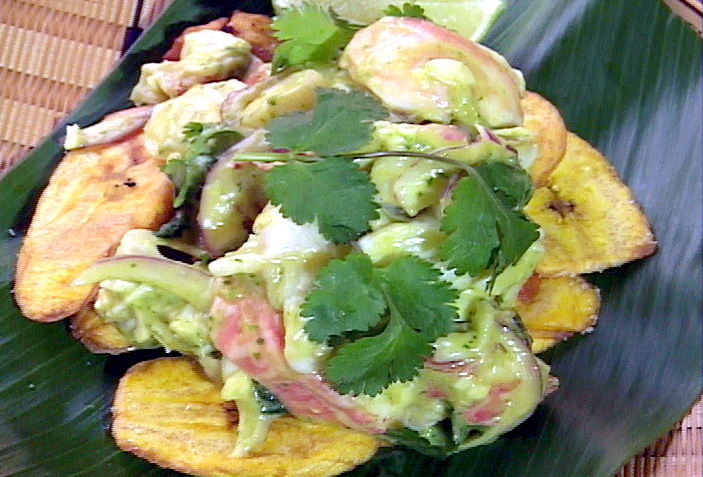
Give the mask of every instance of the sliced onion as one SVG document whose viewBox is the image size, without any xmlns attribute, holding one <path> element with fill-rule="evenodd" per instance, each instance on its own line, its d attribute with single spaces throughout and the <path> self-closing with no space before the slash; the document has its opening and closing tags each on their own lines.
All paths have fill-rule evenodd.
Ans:
<svg viewBox="0 0 703 477">
<path fill-rule="evenodd" d="M 147 284 L 157 287 L 181 297 L 200 310 L 206 310 L 211 307 L 214 296 L 214 277 L 203 271 L 182 263 L 166 259 L 134 255 L 124 255 L 122 256 L 102 259 L 95 262 L 82 272 L 72 284 L 77 285 L 95 283 L 109 279 L 119 279 Z"/>
<path fill-rule="evenodd" d="M 100 122 L 84 128 L 80 128 L 76 125 L 69 126 L 67 130 L 67 137 L 64 146 L 67 150 L 113 142 L 121 139 L 141 129 L 146 123 L 150 117 L 154 107 L 154 105 L 135 107 L 119 111 L 105 116 Z"/>
</svg>

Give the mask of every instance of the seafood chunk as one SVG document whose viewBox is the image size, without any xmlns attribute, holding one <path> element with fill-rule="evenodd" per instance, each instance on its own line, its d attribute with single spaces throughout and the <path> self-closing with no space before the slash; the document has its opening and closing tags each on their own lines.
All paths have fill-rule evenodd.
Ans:
<svg viewBox="0 0 703 477">
<path fill-rule="evenodd" d="M 385 17 L 355 34 L 345 49 L 340 60 L 340 66 L 348 71 L 352 78 L 370 89 L 393 111 L 408 115 L 414 119 L 448 123 L 455 120 L 468 125 L 478 122 L 489 127 L 509 127 L 522 125 L 523 116 L 520 100 L 524 87 L 522 77 L 512 69 L 504 58 L 490 49 L 469 40 L 459 34 L 418 18 Z"/>
<path fill-rule="evenodd" d="M 231 94 L 222 105 L 222 112 L 225 123 L 238 130 L 255 129 L 265 126 L 272 118 L 295 111 L 305 111 L 313 108 L 316 100 L 315 88 L 331 86 L 328 80 L 320 73 L 312 69 L 306 69 L 292 73 L 286 77 L 279 80 L 259 81 L 246 88 Z"/>
<path fill-rule="evenodd" d="M 145 145 L 149 153 L 159 157 L 164 163 L 175 156 L 179 156 L 185 154 L 191 145 L 183 130 L 191 121 L 205 124 L 221 122 L 222 118 L 220 109 L 228 94 L 246 87 L 243 83 L 235 79 L 225 81 L 210 83 L 202 85 L 196 85 L 181 95 L 156 105 L 151 116 L 144 127 Z"/>
<path fill-rule="evenodd" d="M 222 31 L 204 29 L 188 33 L 184 39 L 179 61 L 164 61 L 160 63 L 147 63 L 142 66 L 139 82 L 132 91 L 129 99 L 136 104 L 156 104 L 180 95 L 195 85 L 228 79 L 246 73 L 251 59 L 251 46 L 247 41 Z"/>
<path fill-rule="evenodd" d="M 227 25 L 228 19 L 225 17 L 221 17 L 205 24 L 193 26 L 186 28 L 173 42 L 170 49 L 163 55 L 163 60 L 172 61 L 177 61 L 181 59 L 181 52 L 183 48 L 185 38 L 187 35 L 196 31 L 206 30 L 221 31 Z"/>
<path fill-rule="evenodd" d="M 214 336 L 215 346 L 240 369 L 257 381 L 267 387 L 285 406 L 295 416 L 324 420 L 337 425 L 371 434 L 381 434 L 387 429 L 383 421 L 357 407 L 348 396 L 338 394 L 315 373 L 305 374 L 294 371 L 287 363 L 283 352 L 284 336 L 280 314 L 262 297 L 244 297 L 229 300 L 217 298 L 213 306 L 212 313 L 223 321 Z"/>
</svg>

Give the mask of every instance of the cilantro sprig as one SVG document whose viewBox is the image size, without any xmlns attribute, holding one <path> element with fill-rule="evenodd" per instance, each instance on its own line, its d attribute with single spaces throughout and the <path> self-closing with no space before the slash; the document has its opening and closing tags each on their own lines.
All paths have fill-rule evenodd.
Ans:
<svg viewBox="0 0 703 477">
<path fill-rule="evenodd" d="M 309 163 L 292 162 L 274 167 L 265 177 L 265 190 L 272 204 L 281 206 L 281 213 L 299 224 L 316 223 L 321 234 L 327 239 L 337 244 L 351 241 L 369 229 L 369 222 L 377 216 L 377 206 L 373 199 L 376 192 L 366 172 L 361 171 L 354 162 L 347 159 L 334 157 L 321 159 L 317 162 Z"/>
<path fill-rule="evenodd" d="M 323 343 L 335 338 L 351 341 L 338 346 L 335 354 L 325 363 L 325 377 L 339 392 L 376 395 L 393 382 L 412 380 L 418 373 L 424 360 L 432 354 L 432 342 L 450 331 L 457 311 L 451 304 L 457 297 L 457 292 L 440 278 L 440 272 L 427 262 L 412 256 L 400 257 L 384 268 L 372 267 L 370 258 L 365 254 L 353 253 L 342 259 L 331 260 L 318 274 L 315 285 L 301 308 L 301 315 L 310 318 L 304 327 L 312 340 Z M 377 331 L 369 336 L 352 338 L 360 333 L 373 330 Z"/>
<path fill-rule="evenodd" d="M 274 31 L 274 37 L 284 41 L 275 48 L 272 64 L 272 69 L 274 73 L 291 66 L 307 67 L 316 63 L 330 63 L 334 61 L 353 35 L 362 25 L 355 25 L 337 16 L 331 9 L 327 10 L 306 1 L 298 7 L 286 9 L 279 15 L 275 17 L 271 25 Z"/>
<path fill-rule="evenodd" d="M 363 92 L 321 88 L 316 91 L 316 104 L 311 111 L 289 113 L 271 120 L 268 125 L 267 139 L 273 148 L 281 152 L 238 155 L 236 160 L 269 161 L 284 162 L 272 169 L 266 176 L 265 189 L 272 203 L 280 205 L 283 215 L 299 224 L 316 223 L 321 234 L 333 243 L 344 243 L 355 239 L 369 230 L 369 222 L 377 217 L 378 206 L 374 201 L 375 189 L 367 173 L 356 166 L 354 160 L 388 156 L 425 158 L 457 166 L 463 175 L 452 191 L 452 202 L 444 211 L 440 229 L 448 234 L 440 249 L 440 257 L 459 273 L 475 275 L 487 270 L 493 277 L 518 260 L 538 236 L 537 226 L 527 220 L 521 210 L 529 198 L 532 183 L 526 172 L 516 165 L 493 161 L 471 166 L 442 156 L 412 151 L 383 151 L 364 153 L 353 152 L 371 141 L 374 121 L 382 118 L 387 114 L 377 100 Z"/>
<path fill-rule="evenodd" d="M 385 118 L 388 114 L 379 101 L 374 97 L 360 91 L 345 91 L 329 88 L 317 88 L 315 107 L 310 111 L 298 111 L 282 115 L 269 121 L 267 139 L 274 149 L 288 149 L 301 152 L 313 152 L 321 156 L 331 156 L 356 150 L 370 141 L 373 130 L 373 121 Z"/>
<path fill-rule="evenodd" d="M 455 268 L 459 274 L 467 273 L 474 275 L 484 270 L 492 270 L 492 278 L 517 261 L 539 236 L 538 226 L 527 219 L 522 210 L 529 197 L 531 188 L 529 176 L 519 167 L 499 162 L 487 162 L 466 170 L 470 172 L 460 180 L 452 192 L 452 203 L 445 209 L 441 224 L 441 230 L 449 234 L 440 247 L 440 257 L 447 261 L 450 268 Z"/>
<path fill-rule="evenodd" d="M 280 205 L 282 214 L 299 224 L 316 222 L 319 230 L 324 237 L 335 243 L 347 242 L 356 238 L 369 229 L 369 222 L 377 216 L 377 206 L 373 199 L 376 192 L 366 172 L 361 171 L 353 161 L 334 156 L 357 149 L 371 140 L 374 120 L 380 119 L 388 115 L 377 99 L 360 91 L 347 92 L 336 89 L 317 88 L 315 107 L 310 111 L 299 111 L 283 115 L 273 119 L 267 125 L 267 139 L 273 148 L 317 155 L 317 162 L 305 162 L 309 157 L 298 156 L 298 160 L 274 167 L 266 176 L 265 189 L 272 204 Z"/>
<path fill-rule="evenodd" d="M 190 146 L 184 155 L 170 159 L 167 163 L 162 166 L 163 171 L 168 174 L 178 191 L 173 203 L 174 208 L 181 207 L 190 195 L 195 192 L 202 182 L 209 168 L 216 161 L 216 156 L 235 143 L 243 137 L 240 133 L 217 124 L 206 124 L 191 122 L 186 125 L 183 132 L 184 136 L 189 142 Z"/>
</svg>

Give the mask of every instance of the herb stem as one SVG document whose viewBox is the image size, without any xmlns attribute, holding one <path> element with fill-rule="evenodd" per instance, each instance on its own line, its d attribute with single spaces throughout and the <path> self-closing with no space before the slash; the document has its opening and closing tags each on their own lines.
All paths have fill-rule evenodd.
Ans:
<svg viewBox="0 0 703 477">
<path fill-rule="evenodd" d="M 470 173 L 474 170 L 470 165 L 445 157 L 433 154 L 414 151 L 375 151 L 377 152 L 357 153 L 345 153 L 328 157 L 335 157 L 348 158 L 353 160 L 360 159 L 370 159 L 394 156 L 420 158 L 441 162 L 458 167 L 467 172 Z M 233 161 L 258 162 L 301 162 L 308 163 L 317 162 L 329 156 L 323 156 L 303 154 L 292 152 L 271 152 L 269 153 L 239 153 L 233 156 Z"/>
<path fill-rule="evenodd" d="M 443 156 L 415 151 L 376 151 L 378 152 L 358 153 L 351 153 L 339 154 L 339 157 L 345 157 L 356 159 L 370 159 L 382 157 L 398 156 L 405 157 L 410 157 L 427 159 L 445 163 L 451 165 L 458 167 L 469 173 L 474 170 L 472 167 L 464 163 Z"/>
<path fill-rule="evenodd" d="M 269 153 L 241 153 L 235 154 L 231 159 L 236 162 L 240 161 L 245 162 L 303 162 L 307 163 L 316 162 L 322 159 L 320 156 L 306 155 L 290 152 L 273 152 Z"/>
</svg>

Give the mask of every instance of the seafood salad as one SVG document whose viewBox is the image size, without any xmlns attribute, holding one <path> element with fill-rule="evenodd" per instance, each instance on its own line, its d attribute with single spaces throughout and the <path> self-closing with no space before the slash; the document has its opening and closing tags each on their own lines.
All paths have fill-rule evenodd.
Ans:
<svg viewBox="0 0 703 477">
<path fill-rule="evenodd" d="M 242 12 L 183 32 L 161 63 L 145 64 L 130 98 L 136 105 L 89 127 L 69 126 L 66 139 L 67 154 L 45 192 L 20 254 L 15 295 L 26 316 L 45 322 L 71 316 L 74 333 L 93 351 L 115 353 L 159 346 L 189 357 L 208 379 L 237 422 L 228 458 L 253 459 L 262 453 L 280 425 L 305 426 L 320 423 L 367 439 L 357 457 L 320 475 L 333 475 L 369 459 L 380 445 L 400 444 L 440 457 L 489 442 L 523 422 L 558 384 L 534 351 L 594 325 L 598 291 L 582 284 L 577 269 L 563 294 L 589 303 L 572 332 L 540 333 L 539 324 L 522 323 L 534 299 L 539 268 L 552 245 L 544 240 L 544 228 L 525 213 L 534 188 L 543 186 L 566 153 L 566 131 L 539 117 L 552 105 L 526 89 L 522 75 L 496 52 L 433 23 L 414 8 L 395 8 L 371 25 L 357 25 L 308 3 L 272 19 Z M 118 445 L 166 466 L 200 475 L 218 475 L 191 462 L 182 464 L 141 451 L 133 435 L 116 436 Z M 654 243 L 644 218 L 632 254 L 594 265 L 603 269 L 653 252 Z M 67 216 L 83 225 L 74 243 L 51 250 L 45 242 L 60 234 Z M 71 185 L 62 177 L 76 173 L 84 178 Z"/>
</svg>

